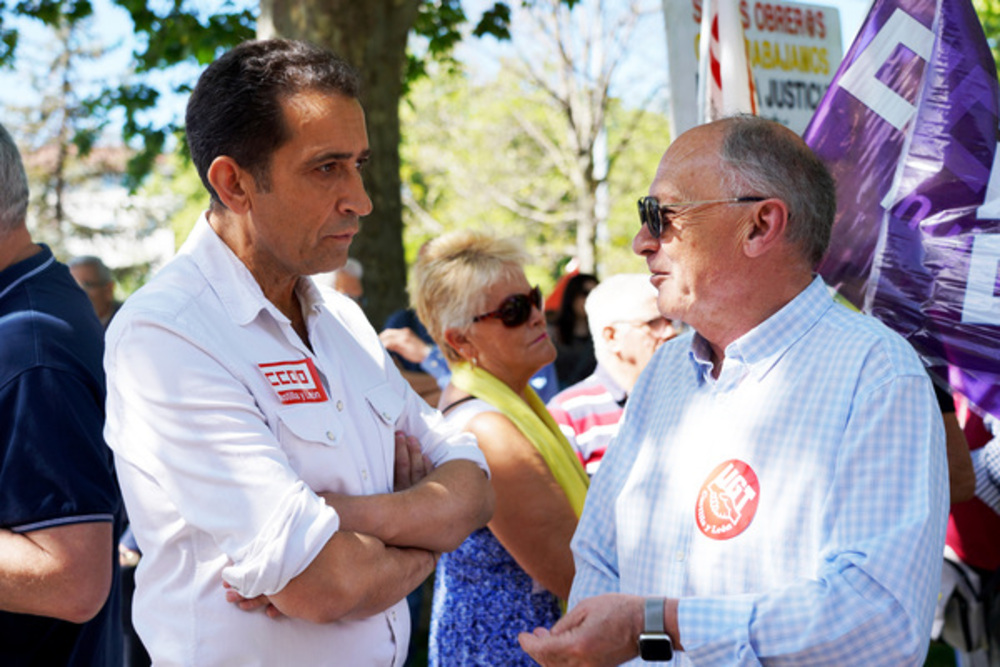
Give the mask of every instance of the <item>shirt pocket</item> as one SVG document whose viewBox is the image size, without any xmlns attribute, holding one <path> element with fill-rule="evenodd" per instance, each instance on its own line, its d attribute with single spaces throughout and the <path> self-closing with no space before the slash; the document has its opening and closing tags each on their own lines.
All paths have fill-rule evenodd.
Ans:
<svg viewBox="0 0 1000 667">
<path fill-rule="evenodd" d="M 378 434 L 378 441 L 381 452 L 381 472 L 378 478 L 380 482 L 391 490 L 392 485 L 395 459 L 395 443 L 394 436 L 399 419 L 403 412 L 405 405 L 405 399 L 387 384 L 381 384 L 365 392 L 364 398 L 370 412 L 372 421 Z M 373 465 L 377 465 L 378 457 L 372 456 Z"/>
<path fill-rule="evenodd" d="M 366 392 L 365 401 L 380 424 L 395 431 L 396 424 L 404 409 L 404 398 L 387 384 L 382 384 Z"/>
<path fill-rule="evenodd" d="M 315 492 L 330 492 L 355 493 L 361 490 L 355 463 L 346 441 L 346 429 L 342 420 L 325 404 L 313 405 L 298 405 L 281 409 L 277 413 L 279 424 L 278 439 L 294 471 Z"/>
</svg>

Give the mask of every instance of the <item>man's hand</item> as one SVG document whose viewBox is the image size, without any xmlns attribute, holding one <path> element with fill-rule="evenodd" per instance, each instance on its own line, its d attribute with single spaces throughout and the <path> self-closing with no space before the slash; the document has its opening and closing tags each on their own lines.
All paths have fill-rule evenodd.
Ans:
<svg viewBox="0 0 1000 667">
<path fill-rule="evenodd" d="M 620 664 L 636 657 L 638 653 L 638 638 L 644 624 L 644 601 L 642 597 L 622 594 L 607 594 L 583 600 L 549 630 L 544 628 L 537 628 L 531 633 L 520 633 L 518 638 L 521 646 L 532 658 L 545 667 L 571 666 L 608 666 Z"/>
<path fill-rule="evenodd" d="M 270 600 L 267 596 L 263 595 L 251 599 L 245 598 L 235 591 L 231 587 L 228 583 L 224 581 L 223 585 L 225 589 L 226 601 L 234 604 L 240 609 L 247 612 L 254 611 L 264 606 L 265 612 L 269 618 L 275 619 L 284 615 L 281 612 Z"/>
<path fill-rule="evenodd" d="M 410 362 L 418 364 L 424 361 L 430 352 L 431 346 L 417 336 L 411 328 L 392 328 L 386 329 L 379 333 L 379 337 L 386 349 L 399 355 Z"/>
<path fill-rule="evenodd" d="M 394 491 L 402 491 L 416 485 L 432 471 L 434 467 L 429 458 L 423 454 L 419 441 L 415 437 L 407 435 L 398 430 L 395 434 L 395 458 Z"/>
</svg>

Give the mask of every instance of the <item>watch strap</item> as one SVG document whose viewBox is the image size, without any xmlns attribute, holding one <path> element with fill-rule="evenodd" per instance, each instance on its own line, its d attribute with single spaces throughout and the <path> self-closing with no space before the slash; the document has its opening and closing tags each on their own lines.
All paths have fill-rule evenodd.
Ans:
<svg viewBox="0 0 1000 667">
<path fill-rule="evenodd" d="M 644 632 L 659 634 L 665 633 L 664 618 L 664 610 L 665 598 L 659 597 L 647 597 L 645 601 L 644 626 Z"/>
</svg>

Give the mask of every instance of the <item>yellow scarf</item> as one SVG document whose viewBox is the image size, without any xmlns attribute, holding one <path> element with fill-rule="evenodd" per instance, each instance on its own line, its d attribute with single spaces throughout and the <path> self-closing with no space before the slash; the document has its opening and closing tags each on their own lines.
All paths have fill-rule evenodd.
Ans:
<svg viewBox="0 0 1000 667">
<path fill-rule="evenodd" d="M 579 459 L 541 400 L 530 386 L 527 387 L 527 396 L 524 400 L 505 384 L 488 372 L 467 362 L 453 365 L 451 381 L 458 388 L 488 403 L 510 419 L 541 455 L 553 476 L 564 492 L 578 519 L 582 511 L 589 479 Z"/>
</svg>

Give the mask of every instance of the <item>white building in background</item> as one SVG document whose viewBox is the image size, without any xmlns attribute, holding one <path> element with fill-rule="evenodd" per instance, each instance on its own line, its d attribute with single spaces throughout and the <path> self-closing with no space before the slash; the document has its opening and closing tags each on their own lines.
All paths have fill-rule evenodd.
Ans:
<svg viewBox="0 0 1000 667">
<path fill-rule="evenodd" d="M 174 234 L 169 224 L 170 218 L 184 204 L 181 196 L 169 193 L 153 194 L 143 191 L 133 194 L 124 186 L 122 177 L 128 156 L 127 150 L 120 147 L 97 147 L 81 162 L 74 157 L 70 163 L 62 196 L 64 222 L 58 233 L 50 227 L 40 227 L 39 212 L 54 208 L 55 192 L 45 192 L 40 180 L 46 172 L 52 174 L 58 155 L 56 147 L 45 147 L 25 157 L 33 203 L 29 207 L 28 225 L 38 241 L 53 244 L 57 257 L 64 261 L 78 255 L 96 255 L 112 270 L 138 268 L 141 274 L 147 266 L 149 276 L 164 265 L 175 253 Z M 47 199 L 44 204 L 38 199 L 43 196 Z"/>
</svg>

